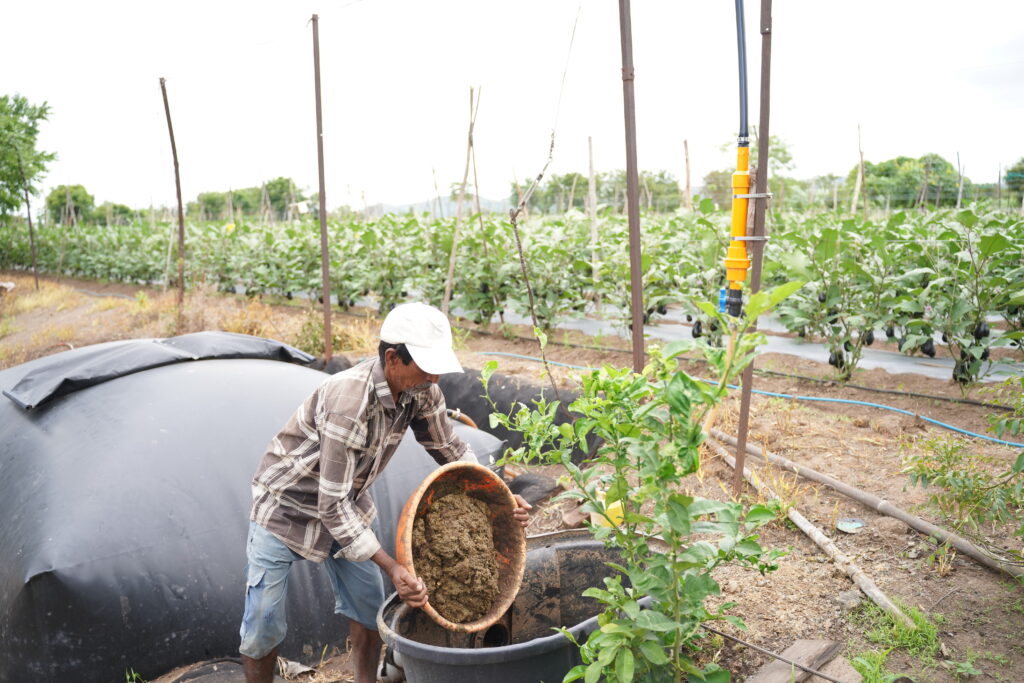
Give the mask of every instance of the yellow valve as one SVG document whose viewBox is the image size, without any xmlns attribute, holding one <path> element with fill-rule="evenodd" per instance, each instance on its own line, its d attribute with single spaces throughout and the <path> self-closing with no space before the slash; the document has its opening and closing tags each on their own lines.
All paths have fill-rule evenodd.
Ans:
<svg viewBox="0 0 1024 683">
<path fill-rule="evenodd" d="M 731 226 L 731 239 L 724 262 L 729 289 L 741 290 L 751 263 L 748 257 L 745 241 L 736 238 L 746 237 L 747 228 L 748 198 L 734 195 L 749 195 L 750 187 L 749 164 L 749 147 L 741 146 L 737 148 L 737 170 L 732 176 L 732 185 L 734 197 L 732 201 Z"/>
</svg>

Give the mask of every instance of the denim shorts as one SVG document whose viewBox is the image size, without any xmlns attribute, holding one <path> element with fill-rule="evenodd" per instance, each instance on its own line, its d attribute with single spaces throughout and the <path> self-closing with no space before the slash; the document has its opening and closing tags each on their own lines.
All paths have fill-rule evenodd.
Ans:
<svg viewBox="0 0 1024 683">
<path fill-rule="evenodd" d="M 304 559 L 271 533 L 254 522 L 250 522 L 247 550 L 248 566 L 244 614 L 240 630 L 240 654 L 256 659 L 264 657 L 283 641 L 287 630 L 286 610 L 287 578 L 293 562 Z M 333 556 L 338 550 L 336 543 L 323 565 L 327 571 L 335 597 L 334 611 L 360 623 L 371 630 L 376 630 L 376 614 L 384 600 L 383 581 L 377 565 L 371 561 L 355 562 Z"/>
</svg>

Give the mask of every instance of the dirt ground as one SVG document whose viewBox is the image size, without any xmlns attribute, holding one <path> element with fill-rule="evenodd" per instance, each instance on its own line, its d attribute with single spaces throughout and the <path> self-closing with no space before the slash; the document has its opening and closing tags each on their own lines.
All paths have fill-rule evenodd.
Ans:
<svg viewBox="0 0 1024 683">
<path fill-rule="evenodd" d="M 816 469 L 941 525 L 944 520 L 927 504 L 928 490 L 910 487 L 903 459 L 926 448 L 930 440 L 954 435 L 915 416 L 926 416 L 973 432 L 986 433 L 993 408 L 944 400 L 960 399 L 999 404 L 1009 400 L 1006 390 L 980 385 L 964 395 L 957 384 L 913 375 L 891 375 L 882 370 L 857 371 L 849 384 L 896 393 L 882 393 L 831 382 L 829 365 L 775 354 L 757 358 L 754 389 L 800 395 L 851 399 L 902 408 L 916 415 L 903 415 L 867 406 L 797 401 L 753 395 L 749 440 L 798 463 Z M 918 681 L 950 682 L 970 679 L 962 663 L 971 662 L 977 678 L 1005 681 L 1024 681 L 1024 587 L 964 556 L 937 553 L 929 540 L 901 523 L 818 485 L 769 468 L 759 476 L 819 527 L 891 597 L 929 614 L 938 627 L 942 651 L 933 658 L 910 656 L 903 648 L 890 651 L 887 668 Z M 200 288 L 188 297 L 183 324 L 178 326 L 174 293 L 124 284 L 41 279 L 42 289 L 36 294 L 31 277 L 7 271 L 0 280 L 15 282 L 15 290 L 0 299 L 0 369 L 74 347 L 122 338 L 159 337 L 202 329 L 222 329 L 297 342 L 312 314 L 292 302 L 249 301 Z M 851 611 L 840 602 L 840 594 L 856 588 L 809 539 L 791 525 L 779 523 L 765 528 L 761 545 L 788 550 L 777 571 L 764 577 L 727 567 L 716 576 L 727 600 L 739 603 L 732 611 L 748 624 L 746 633 L 722 623 L 721 630 L 778 653 L 800 638 L 829 638 L 845 643 L 845 656 L 888 647 L 868 641 L 859 607 Z M 465 367 L 480 368 L 490 360 L 498 360 L 500 371 L 543 384 L 541 363 L 496 354 L 540 355 L 526 329 L 481 329 L 467 322 L 455 330 L 457 352 Z M 549 361 L 585 366 L 632 364 L 627 341 L 591 338 L 560 331 L 552 335 L 547 351 Z M 335 317 L 351 358 L 373 354 L 377 319 L 355 310 Z M 743 680 L 769 659 L 741 645 L 718 639 L 706 653 Z M 709 448 L 699 475 L 693 478 L 692 491 L 709 497 L 728 498 L 732 470 Z M 562 528 L 566 503 L 537 506 L 528 533 L 539 533 Z M 994 466 L 1010 464 L 1019 451 L 976 439 L 968 441 L 970 452 L 991 458 Z M 316 682 L 351 680 L 346 655 L 339 653 L 320 668 Z M 719 412 L 717 428 L 736 434 L 739 397 L 732 397 Z M 993 545 L 1019 547 L 1006 526 L 980 530 Z M 853 517 L 866 522 L 861 533 L 847 535 L 835 529 L 837 519 Z M 574 370 L 558 366 L 551 373 L 561 386 L 572 387 Z M 694 362 L 687 370 L 700 377 L 703 367 Z M 748 489 L 746 499 L 757 500 L 757 494 Z M 578 346 L 618 347 L 619 351 Z"/>
</svg>

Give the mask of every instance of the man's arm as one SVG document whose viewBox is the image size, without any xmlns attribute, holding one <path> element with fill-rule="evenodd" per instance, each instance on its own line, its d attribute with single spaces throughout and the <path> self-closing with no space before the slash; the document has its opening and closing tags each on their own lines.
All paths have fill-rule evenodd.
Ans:
<svg viewBox="0 0 1024 683">
<path fill-rule="evenodd" d="M 403 602 L 412 607 L 422 607 L 427 601 L 428 596 L 425 584 L 405 567 L 392 558 L 381 547 L 371 558 L 390 578 Z"/>
<path fill-rule="evenodd" d="M 456 435 L 447 416 L 444 395 L 435 383 L 419 399 L 419 412 L 413 416 L 410 426 L 417 440 L 439 465 L 457 461 L 478 462 L 472 448 Z"/>
</svg>

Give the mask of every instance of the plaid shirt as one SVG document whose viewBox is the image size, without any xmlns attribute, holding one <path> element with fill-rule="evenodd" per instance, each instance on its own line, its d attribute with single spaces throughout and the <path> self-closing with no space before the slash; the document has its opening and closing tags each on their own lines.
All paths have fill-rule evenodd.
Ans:
<svg viewBox="0 0 1024 683">
<path fill-rule="evenodd" d="M 252 481 L 253 504 L 249 518 L 266 528 L 302 557 L 322 563 L 336 539 L 341 549 L 336 555 L 354 561 L 366 561 L 382 547 L 370 527 L 377 511 L 367 490 L 392 457 L 407 427 L 411 425 L 416 439 L 440 465 L 462 459 L 476 461 L 470 446 L 455 436 L 446 414 L 444 397 L 436 384 L 421 392 L 403 392 L 396 407 L 379 360 L 366 361 L 327 379 L 307 398 L 269 445 Z"/>
</svg>

